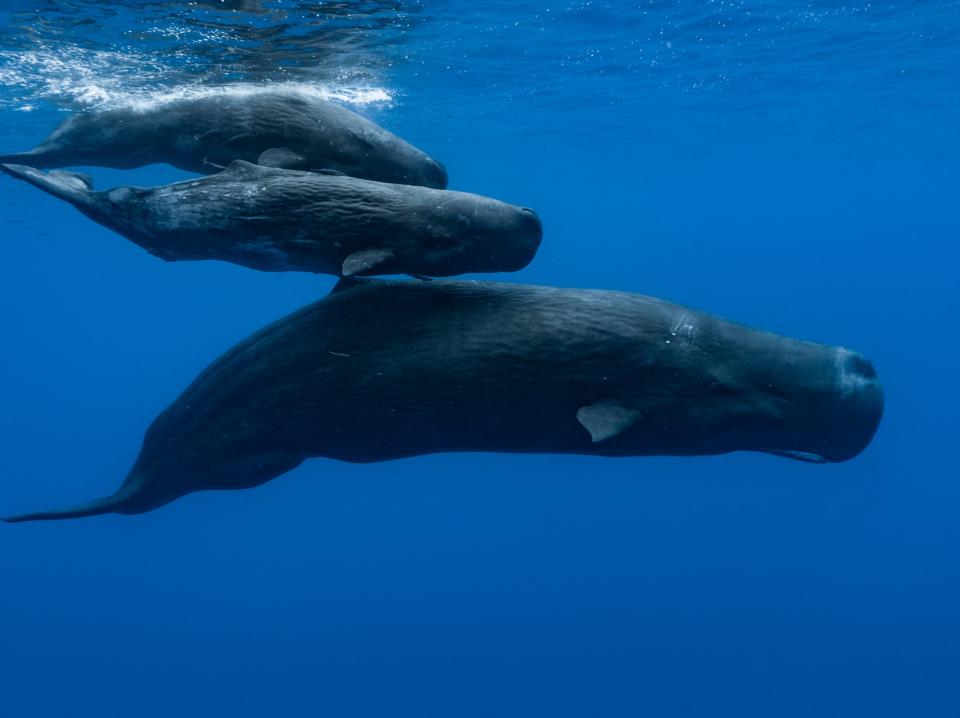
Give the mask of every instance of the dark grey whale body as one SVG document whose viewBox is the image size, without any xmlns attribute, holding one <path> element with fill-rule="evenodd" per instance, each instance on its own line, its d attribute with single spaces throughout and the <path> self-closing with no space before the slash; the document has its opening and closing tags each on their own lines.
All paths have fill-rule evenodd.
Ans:
<svg viewBox="0 0 960 718">
<path fill-rule="evenodd" d="M 155 188 L 122 187 L 96 192 L 88 176 L 64 171 L 42 172 L 26 166 L 0 165 L 0 170 L 73 204 L 84 214 L 124 236 L 155 255 L 168 261 L 218 259 L 265 271 L 306 271 L 338 275 L 397 274 L 444 276 L 476 272 L 515 271 L 527 265 L 537 251 L 543 231 L 534 211 L 469 193 L 362 180 L 337 173 L 284 170 L 237 161 L 218 174 Z"/>
<path fill-rule="evenodd" d="M 113 496 L 73 509 L 22 515 L 8 521 L 70 518 L 112 512 L 128 514 L 146 512 L 193 491 L 252 487 L 275 478 L 314 456 L 370 463 L 436 452 L 548 452 L 610 456 L 715 454 L 742 450 L 763 451 L 823 461 L 845 461 L 867 447 L 881 419 L 883 394 L 870 363 L 856 352 L 777 336 L 656 299 L 626 293 L 456 281 L 346 280 L 325 298 L 253 334 L 212 363 L 148 429 L 141 452 L 121 489 Z"/>
<path fill-rule="evenodd" d="M 114 109 L 77 114 L 66 119 L 39 147 L 25 153 L 0 155 L 0 162 L 19 164 L 45 169 L 73 166 L 100 166 L 127 169 L 155 163 L 167 163 L 184 170 L 204 174 L 219 172 L 236 159 L 290 169 L 311 170 L 332 169 L 352 176 L 379 181 L 442 188 L 448 184 L 445 167 L 420 150 L 367 119 L 343 107 L 288 90 L 249 93 L 228 93 L 167 101 L 142 109 Z"/>
</svg>

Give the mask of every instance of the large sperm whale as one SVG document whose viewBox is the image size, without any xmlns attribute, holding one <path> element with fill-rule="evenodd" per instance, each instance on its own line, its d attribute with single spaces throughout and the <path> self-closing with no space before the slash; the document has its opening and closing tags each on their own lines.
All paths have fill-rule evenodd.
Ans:
<svg viewBox="0 0 960 718">
<path fill-rule="evenodd" d="M 0 170 L 73 204 L 79 211 L 166 261 L 218 259 L 265 271 L 305 271 L 340 275 L 393 274 L 445 276 L 476 272 L 514 271 L 526 266 L 536 253 L 542 234 L 540 220 L 532 210 L 467 193 L 361 180 L 328 170 L 317 173 L 263 167 L 236 160 L 223 173 L 155 188 L 119 187 L 97 193 L 87 175 L 57 170 L 46 173 L 26 166 L 0 165 Z"/>
<path fill-rule="evenodd" d="M 474 282 L 343 279 L 331 294 L 252 335 L 212 363 L 147 430 L 142 449 L 121 488 L 113 495 L 76 508 L 13 516 L 8 521 L 61 519 L 107 513 L 134 514 L 149 511 L 197 490 L 250 488 L 282 475 L 312 456 L 352 462 L 374 462 L 436 452 L 545 452 L 611 456 L 716 454 L 742 450 L 767 452 L 815 461 L 843 461 L 854 457 L 870 443 L 882 415 L 883 394 L 870 362 L 854 351 L 795 340 L 748 328 L 675 304 L 629 293 Z"/>
<path fill-rule="evenodd" d="M 19 164 L 45 169 L 73 166 L 100 166 L 127 169 L 155 163 L 167 163 L 187 171 L 208 174 L 222 170 L 234 160 L 244 160 L 268 166 L 306 170 L 331 169 L 356 177 L 386 182 L 444 188 L 447 184 L 447 173 L 442 165 L 417 148 L 365 118 L 341 106 L 292 91 L 282 90 L 245 93 L 223 93 L 159 102 L 143 108 L 124 108 L 80 113 L 67 118 L 35 149 L 21 153 L 0 155 L 0 162 Z"/>
</svg>

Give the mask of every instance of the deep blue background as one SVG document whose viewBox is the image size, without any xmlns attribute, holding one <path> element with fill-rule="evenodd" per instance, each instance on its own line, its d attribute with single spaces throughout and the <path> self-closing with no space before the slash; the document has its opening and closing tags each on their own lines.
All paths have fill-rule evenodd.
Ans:
<svg viewBox="0 0 960 718">
<path fill-rule="evenodd" d="M 361 466 L 316 459 L 277 481 L 245 492 L 193 494 L 151 514 L 0 527 L 0 710 L 8 716 L 488 716 L 492 715 L 817 716 L 960 716 L 960 485 L 957 468 L 958 165 L 957 82 L 942 71 L 954 35 L 904 33 L 897 52 L 868 51 L 860 65 L 843 57 L 852 45 L 822 41 L 818 54 L 769 57 L 766 76 L 808 79 L 815 63 L 850 70 L 839 86 L 830 72 L 784 105 L 772 81 L 692 95 L 639 71 L 598 79 L 591 72 L 519 97 L 490 90 L 516 67 L 515 88 L 531 84 L 528 51 L 553 56 L 532 34 L 496 53 L 485 68 L 451 79 L 437 70 L 466 57 L 454 43 L 439 55 L 440 22 L 388 76 L 398 101 L 372 116 L 445 161 L 454 186 L 538 208 L 547 231 L 540 255 L 515 281 L 624 289 L 667 298 L 778 332 L 859 349 L 874 360 L 887 391 L 887 414 L 872 447 L 850 463 L 820 467 L 759 455 L 611 460 L 552 456 L 447 455 Z M 0 177 L 0 304 L 4 321 L 0 360 L 0 508 L 6 513 L 67 505 L 111 492 L 127 473 L 148 423 L 217 355 L 256 328 L 326 293 L 331 277 L 261 274 L 221 263 L 165 264 L 25 184 Z M 554 28 L 571 48 L 623 32 L 614 11 L 597 19 L 587 3 L 581 16 Z M 879 13 L 873 26 L 894 34 L 906 22 L 944 29 L 951 3 L 904 3 L 906 15 Z M 4 117 L 8 141 L 27 148 L 58 119 L 50 108 Z M 127 173 L 95 170 L 98 185 L 159 183 L 183 176 L 167 167 Z M 883 62 L 890 78 L 911 70 L 883 103 L 876 93 Z M 801 31 L 787 24 L 771 46 L 789 46 Z M 683 55 L 670 78 L 706 62 Z M 466 17 L 463 27 L 487 28 L 490 18 Z M 730 59 L 731 48 L 715 42 L 713 58 Z"/>
</svg>

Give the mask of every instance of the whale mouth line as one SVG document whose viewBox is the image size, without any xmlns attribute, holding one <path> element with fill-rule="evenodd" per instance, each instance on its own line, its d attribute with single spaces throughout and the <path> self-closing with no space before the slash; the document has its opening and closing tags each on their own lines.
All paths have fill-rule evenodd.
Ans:
<svg viewBox="0 0 960 718">
<path fill-rule="evenodd" d="M 808 463 L 819 464 L 823 464 L 830 463 L 830 460 L 819 454 L 813 452 L 809 452 L 793 450 L 763 450 L 767 453 Z"/>
</svg>

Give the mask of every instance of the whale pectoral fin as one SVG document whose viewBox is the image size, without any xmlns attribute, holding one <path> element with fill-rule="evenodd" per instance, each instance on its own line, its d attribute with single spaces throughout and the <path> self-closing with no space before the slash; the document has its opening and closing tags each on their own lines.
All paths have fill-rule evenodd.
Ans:
<svg viewBox="0 0 960 718">
<path fill-rule="evenodd" d="M 611 438 L 618 435 L 632 426 L 641 416 L 640 412 L 613 401 L 601 401 L 596 403 L 582 407 L 576 412 L 577 419 L 590 434 L 592 442 L 597 443 Z"/>
<path fill-rule="evenodd" d="M 354 275 L 375 273 L 378 269 L 395 258 L 393 252 L 383 249 L 371 248 L 352 253 L 344 260 L 341 271 L 342 276 L 349 277 Z"/>
<path fill-rule="evenodd" d="M 323 175 L 332 176 L 346 177 L 346 174 L 337 170 L 327 168 L 318 169 L 312 170 L 315 174 L 319 174 Z"/>
<path fill-rule="evenodd" d="M 257 163 L 262 166 L 283 169 L 289 169 L 302 170 L 307 169 L 307 160 L 301 155 L 287 148 L 271 148 L 261 153 L 258 158 Z"/>
</svg>

